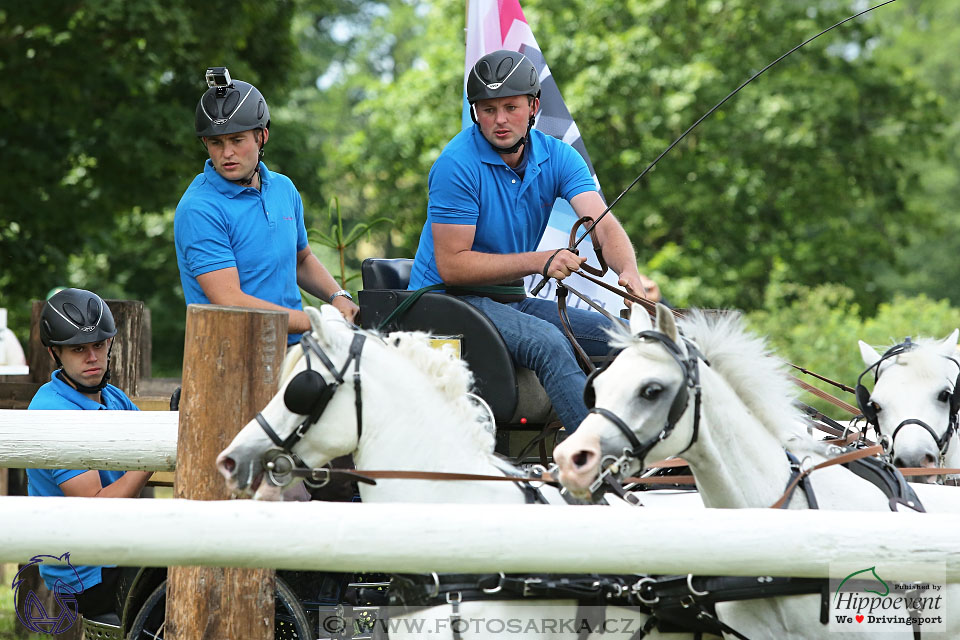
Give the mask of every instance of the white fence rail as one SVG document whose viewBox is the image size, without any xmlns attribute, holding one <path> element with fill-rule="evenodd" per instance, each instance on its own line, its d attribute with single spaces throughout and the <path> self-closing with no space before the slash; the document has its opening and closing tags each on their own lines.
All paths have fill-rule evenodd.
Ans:
<svg viewBox="0 0 960 640">
<path fill-rule="evenodd" d="M 872 565 L 880 558 L 945 564 L 947 580 L 960 583 L 960 515 L 878 512 L 797 511 L 765 509 L 674 511 L 592 506 L 562 508 L 542 506 L 310 503 L 265 503 L 246 500 L 214 501 L 0 497 L 0 562 L 22 562 L 36 554 L 57 555 L 70 551 L 71 563 L 162 566 L 177 565 L 227 566 L 339 571 L 440 572 L 578 572 L 827 577 L 831 561 Z M 890 579 L 917 579 L 914 573 Z"/>
<path fill-rule="evenodd" d="M 0 410 L 0 467 L 15 468 L 58 468 L 81 469 L 170 471 L 175 469 L 179 412 L 149 411 L 44 411 Z"/>
</svg>

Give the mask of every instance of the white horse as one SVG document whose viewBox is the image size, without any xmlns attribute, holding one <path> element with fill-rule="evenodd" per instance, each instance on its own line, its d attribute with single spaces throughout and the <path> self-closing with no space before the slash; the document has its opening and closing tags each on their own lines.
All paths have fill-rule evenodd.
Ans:
<svg viewBox="0 0 960 640">
<path fill-rule="evenodd" d="M 397 333 L 384 337 L 351 328 L 331 306 L 319 310 L 307 308 L 313 331 L 305 337 L 307 349 L 294 349 L 284 361 L 280 391 L 263 410 L 259 419 L 249 422 L 216 461 L 231 490 L 264 499 L 277 499 L 279 492 L 262 465 L 265 451 L 278 449 L 263 423 L 282 441 L 312 419 L 303 437 L 290 448 L 308 467 L 317 468 L 337 457 L 352 453 L 358 471 L 377 469 L 466 473 L 492 476 L 523 475 L 521 471 L 494 455 L 493 417 L 467 394 L 473 379 L 465 364 L 446 351 L 429 348 L 425 334 Z M 492 503 L 526 503 L 526 494 L 511 482 L 378 479 L 376 486 L 359 484 L 363 502 Z M 573 600 L 527 601 L 469 601 L 461 604 L 460 618 L 478 620 L 575 620 L 578 606 Z M 664 508 L 694 508 L 702 506 L 695 492 L 644 492 L 643 504 L 663 504 Z M 302 376 L 316 378 L 310 369 L 326 378 L 327 400 L 319 412 L 301 397 Z M 434 619 L 427 627 L 450 634 L 450 605 L 441 605 L 415 615 Z M 605 634 L 603 638 L 629 638 L 648 617 L 638 612 L 612 607 L 611 612 L 633 620 L 632 632 Z M 580 634 L 559 628 L 552 632 L 545 623 L 543 633 L 524 634 L 524 638 L 577 639 Z M 556 489 L 546 485 L 540 490 L 549 503 L 567 504 Z M 467 640 L 491 635 L 473 625 L 459 636 Z M 353 364 L 359 360 L 361 407 L 357 403 Z M 684 638 L 691 634 L 658 634 L 655 630 L 647 637 Z M 331 369 L 341 373 L 343 383 L 335 386 Z M 390 638 L 416 637 L 403 635 L 391 627 Z M 357 348 L 357 336 L 363 336 L 362 347 Z M 315 381 L 316 395 L 324 395 Z M 329 358 L 329 367 L 321 363 L 323 357 Z M 613 500 L 622 508 L 635 508 Z M 444 638 L 435 632 L 430 637 Z"/>
<path fill-rule="evenodd" d="M 863 341 L 859 341 L 860 353 L 866 368 L 857 387 L 862 388 L 864 416 L 878 429 L 881 436 L 889 440 L 889 449 L 897 467 L 960 467 L 960 438 L 956 430 L 957 411 L 960 405 L 956 384 L 960 377 L 960 354 L 956 353 L 959 330 L 955 330 L 944 340 L 922 339 L 892 346 L 882 354 Z M 916 476 L 918 482 L 936 482 L 943 476 Z M 866 381 L 872 372 L 875 380 L 872 392 L 867 392 Z"/>
<path fill-rule="evenodd" d="M 660 305 L 654 326 L 644 310 L 634 307 L 629 335 L 624 332 L 616 341 L 624 350 L 590 382 L 596 408 L 572 435 L 553 451 L 563 484 L 576 494 L 587 495 L 605 460 L 619 458 L 621 473 L 634 473 L 643 461 L 624 454 L 626 448 L 654 460 L 680 454 L 689 463 L 705 506 L 724 508 L 769 507 L 780 498 L 793 474 L 785 449 L 816 464 L 827 459 L 827 448 L 806 434 L 803 421 L 792 401 L 793 387 L 782 369 L 782 361 L 768 353 L 765 342 L 745 332 L 738 317 L 730 314 L 715 318 L 693 312 L 683 323 L 684 335 L 699 351 L 699 355 L 681 339 L 672 314 Z M 830 632 L 818 622 L 820 608 L 819 595 L 803 595 L 717 604 L 717 612 L 723 622 L 750 638 L 863 638 L 861 633 Z M 839 465 L 822 468 L 809 476 L 821 509 L 888 510 L 888 499 L 872 484 Z M 950 488 L 918 485 L 925 490 L 920 497 L 928 511 L 959 510 Z M 789 501 L 790 509 L 808 508 L 806 494 L 798 489 Z"/>
</svg>

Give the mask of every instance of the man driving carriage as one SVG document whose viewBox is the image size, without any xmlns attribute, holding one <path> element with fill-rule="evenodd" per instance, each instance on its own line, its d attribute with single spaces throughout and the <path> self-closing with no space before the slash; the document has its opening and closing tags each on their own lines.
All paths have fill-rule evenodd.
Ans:
<svg viewBox="0 0 960 640">
<path fill-rule="evenodd" d="M 500 50 L 481 57 L 467 76 L 467 97 L 474 126 L 462 131 L 450 141 L 430 170 L 428 213 L 412 269 L 409 288 L 414 290 L 442 283 L 464 294 L 461 298 L 488 316 L 501 334 L 516 364 L 534 370 L 566 430 L 574 430 L 588 413 L 581 397 L 586 378 L 561 327 L 557 302 L 527 296 L 515 281 L 533 273 L 561 279 L 578 270 L 585 259 L 569 251 L 536 251 L 556 198 L 566 198 L 578 216 L 597 219 L 606 208 L 583 158 L 571 146 L 532 128 L 540 103 L 540 80 L 531 60 L 514 51 Z M 616 219 L 608 213 L 595 231 L 608 263 L 619 276 L 619 284 L 633 294 L 659 300 L 657 285 L 639 273 L 632 243 Z M 609 320 L 601 314 L 581 309 L 568 309 L 573 334 L 588 356 L 607 355 Z"/>
</svg>

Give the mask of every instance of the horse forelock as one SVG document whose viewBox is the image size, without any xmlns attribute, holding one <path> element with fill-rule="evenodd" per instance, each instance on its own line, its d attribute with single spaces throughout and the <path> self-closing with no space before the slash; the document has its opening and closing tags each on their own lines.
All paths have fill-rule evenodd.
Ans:
<svg viewBox="0 0 960 640">
<path fill-rule="evenodd" d="M 919 382 L 940 381 L 945 374 L 952 379 L 956 378 L 959 368 L 947 361 L 948 357 L 956 362 L 960 362 L 960 358 L 952 345 L 946 345 L 940 340 L 933 338 L 922 337 L 913 341 L 915 347 L 882 363 L 879 369 L 880 376 L 878 380 L 882 380 L 882 374 L 886 369 L 896 366 L 908 367 L 912 376 Z"/>
</svg>

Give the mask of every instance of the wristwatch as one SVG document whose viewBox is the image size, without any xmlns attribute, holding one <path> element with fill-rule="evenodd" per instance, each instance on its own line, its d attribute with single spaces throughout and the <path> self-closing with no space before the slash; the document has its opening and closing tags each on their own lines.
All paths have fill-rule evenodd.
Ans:
<svg viewBox="0 0 960 640">
<path fill-rule="evenodd" d="M 352 301 L 353 301 L 353 298 L 349 291 L 344 289 L 340 289 L 332 294 L 329 299 L 329 303 L 333 303 L 336 298 L 340 296 L 343 296 Z"/>
</svg>

